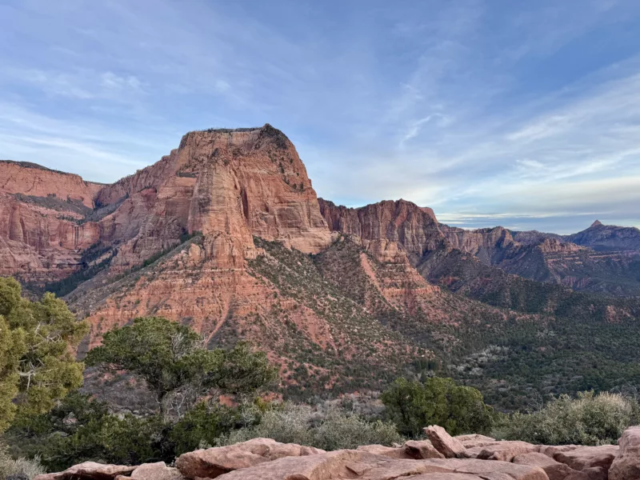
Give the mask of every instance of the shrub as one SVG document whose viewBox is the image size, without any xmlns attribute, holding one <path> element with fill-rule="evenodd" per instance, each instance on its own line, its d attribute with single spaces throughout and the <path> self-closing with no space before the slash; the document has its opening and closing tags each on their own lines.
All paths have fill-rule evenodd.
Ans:
<svg viewBox="0 0 640 480">
<path fill-rule="evenodd" d="M 596 395 L 592 392 L 578 393 L 578 398 L 573 399 L 565 395 L 551 401 L 539 411 L 529 414 L 517 413 L 510 416 L 495 432 L 496 436 L 508 439 L 515 439 L 544 444 L 567 444 L 598 445 L 615 443 L 627 427 L 637 422 L 638 405 L 636 401 L 618 394 L 602 393 Z"/>
<path fill-rule="evenodd" d="M 306 406 L 287 404 L 278 409 L 265 412 L 258 425 L 233 431 L 229 434 L 220 438 L 217 443 L 221 445 L 228 445 L 249 440 L 253 438 L 267 437 L 283 443 L 294 443 L 311 446 L 327 450 L 348 449 L 355 448 L 361 445 L 374 444 L 390 445 L 403 440 L 393 424 L 380 421 L 369 422 L 356 415 L 338 409 L 334 409 L 325 414 L 319 414 L 310 407 Z"/>
<path fill-rule="evenodd" d="M 4 479 L 10 475 L 25 474 L 30 480 L 37 475 L 45 473 L 45 471 L 38 461 L 37 459 L 29 460 L 23 458 L 13 459 L 8 452 L 6 446 L 0 445 L 0 478 Z"/>
<path fill-rule="evenodd" d="M 210 406 L 203 402 L 192 409 L 173 426 L 168 436 L 173 445 L 176 456 L 194 450 L 215 445 L 217 438 L 244 424 L 252 424 L 257 422 L 251 407 L 232 408 L 221 405 L 214 405 Z M 247 413 L 248 408 L 252 413 Z"/>
<path fill-rule="evenodd" d="M 39 302 L 34 302 L 22 297 L 21 285 L 15 280 L 10 278 L 0 278 L 0 432 L 6 430 L 15 416 L 39 415 L 52 409 L 58 401 L 82 384 L 83 364 L 75 361 L 73 352 L 88 330 L 87 322 L 78 322 L 65 303 L 50 293 L 46 293 Z"/>
<path fill-rule="evenodd" d="M 451 379 L 433 377 L 425 379 L 424 383 L 417 381 L 409 381 L 403 378 L 397 379 L 380 397 L 386 408 L 385 416 L 395 423 L 400 433 L 414 438 L 422 435 L 424 427 L 435 424 L 444 427 L 452 436 L 467 433 L 488 433 L 493 426 L 494 414 L 492 408 L 484 403 L 482 394 L 475 388 L 456 385 Z"/>
</svg>

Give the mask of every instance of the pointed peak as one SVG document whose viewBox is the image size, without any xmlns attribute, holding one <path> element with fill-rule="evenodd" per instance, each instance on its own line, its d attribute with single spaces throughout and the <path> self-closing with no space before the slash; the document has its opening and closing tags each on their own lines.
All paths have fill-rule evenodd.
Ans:
<svg viewBox="0 0 640 480">
<path fill-rule="evenodd" d="M 603 225 L 599 220 L 597 220 L 589 227 L 591 228 L 595 228 L 600 226 L 604 226 Z"/>
</svg>

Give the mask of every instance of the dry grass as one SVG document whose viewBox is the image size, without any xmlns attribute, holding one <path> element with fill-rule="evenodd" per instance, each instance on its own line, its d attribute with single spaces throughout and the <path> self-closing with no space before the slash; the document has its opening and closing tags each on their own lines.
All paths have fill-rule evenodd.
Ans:
<svg viewBox="0 0 640 480">
<path fill-rule="evenodd" d="M 37 459 L 31 460 L 23 458 L 13 459 L 8 452 L 6 446 L 0 444 L 0 480 L 5 480 L 9 475 L 25 474 L 29 479 L 33 479 L 37 475 L 46 473 L 43 467 L 42 467 Z"/>
</svg>

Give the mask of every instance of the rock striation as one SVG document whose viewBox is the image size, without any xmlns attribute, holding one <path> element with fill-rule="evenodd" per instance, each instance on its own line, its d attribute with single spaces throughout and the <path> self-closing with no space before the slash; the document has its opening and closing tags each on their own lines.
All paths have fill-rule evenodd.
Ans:
<svg viewBox="0 0 640 480">
<path fill-rule="evenodd" d="M 15 275 L 24 281 L 42 283 L 66 277 L 79 269 L 82 253 L 97 241 L 100 235 L 99 228 L 95 223 L 80 223 L 85 215 L 92 211 L 95 205 L 94 200 L 103 185 L 83 181 L 79 176 L 50 170 L 35 164 L 24 162 L 0 161 L 0 275 Z"/>
</svg>

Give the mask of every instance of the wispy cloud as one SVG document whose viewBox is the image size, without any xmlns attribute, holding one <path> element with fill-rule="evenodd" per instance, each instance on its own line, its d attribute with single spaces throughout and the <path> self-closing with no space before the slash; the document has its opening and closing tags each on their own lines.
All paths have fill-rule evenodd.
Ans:
<svg viewBox="0 0 640 480">
<path fill-rule="evenodd" d="M 381 0 L 356 5 L 332 0 L 317 3 L 286 0 L 233 2 L 151 0 L 98 2 L 32 0 L 0 3 L 0 157 L 28 160 L 83 174 L 94 180 L 112 181 L 158 159 L 176 145 L 184 131 L 216 126 L 253 126 L 269 122 L 284 130 L 295 143 L 320 195 L 354 206 L 385 199 L 403 198 L 434 207 L 441 217 L 469 227 L 499 223 L 550 230 L 569 230 L 584 226 L 592 215 L 629 224 L 639 222 L 640 214 L 634 212 L 640 175 L 640 49 L 640 5 L 632 0 L 542 0 L 536 4 L 471 0 L 437 3 L 410 1 L 397 5 Z"/>
</svg>

